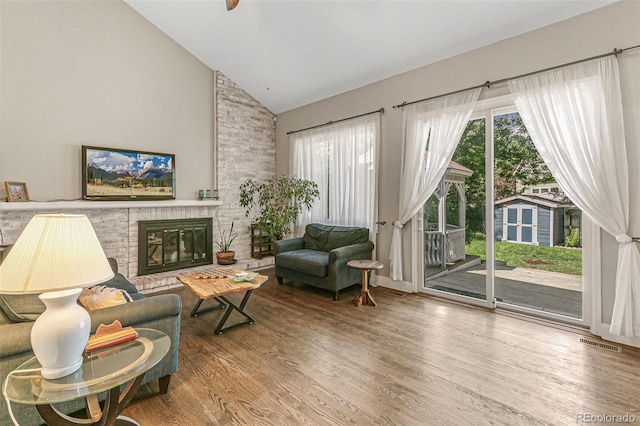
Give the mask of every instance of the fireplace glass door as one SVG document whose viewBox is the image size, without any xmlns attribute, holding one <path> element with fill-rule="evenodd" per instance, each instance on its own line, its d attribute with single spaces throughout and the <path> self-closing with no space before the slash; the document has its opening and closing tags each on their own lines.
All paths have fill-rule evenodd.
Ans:
<svg viewBox="0 0 640 426">
<path fill-rule="evenodd" d="M 139 226 L 139 275 L 142 275 L 185 268 L 212 263 L 212 244 L 211 217 L 202 219 L 193 219 L 162 221 L 140 221 Z"/>
</svg>

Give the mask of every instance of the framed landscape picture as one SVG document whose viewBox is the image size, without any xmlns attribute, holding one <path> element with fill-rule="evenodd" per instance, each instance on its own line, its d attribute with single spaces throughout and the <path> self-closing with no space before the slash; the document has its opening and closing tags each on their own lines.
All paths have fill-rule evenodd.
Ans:
<svg viewBox="0 0 640 426">
<path fill-rule="evenodd" d="M 89 200 L 150 200 L 175 199 L 175 156 L 171 154 L 87 146 L 82 146 L 82 198 Z"/>
</svg>

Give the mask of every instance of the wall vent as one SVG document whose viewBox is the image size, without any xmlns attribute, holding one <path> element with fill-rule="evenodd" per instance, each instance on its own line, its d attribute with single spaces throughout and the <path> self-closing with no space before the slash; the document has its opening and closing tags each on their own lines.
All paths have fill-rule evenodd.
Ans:
<svg viewBox="0 0 640 426">
<path fill-rule="evenodd" d="M 408 293 L 392 289 L 385 289 L 384 292 L 385 294 L 389 294 L 400 297 L 405 297 Z"/>
<path fill-rule="evenodd" d="M 609 344 L 586 338 L 580 338 L 579 341 L 586 344 L 591 346 L 596 347 L 614 352 L 620 353 L 622 351 L 621 347 L 614 345 Z"/>
</svg>

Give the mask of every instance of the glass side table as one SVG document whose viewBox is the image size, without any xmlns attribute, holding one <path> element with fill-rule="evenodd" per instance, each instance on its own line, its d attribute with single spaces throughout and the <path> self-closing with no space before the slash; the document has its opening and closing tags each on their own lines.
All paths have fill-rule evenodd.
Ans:
<svg viewBox="0 0 640 426">
<path fill-rule="evenodd" d="M 82 367 L 74 373 L 58 379 L 50 380 L 44 379 L 38 370 L 42 367 L 34 356 L 7 375 L 1 391 L 9 401 L 16 403 L 34 405 L 46 423 L 53 426 L 74 424 L 93 425 L 124 425 L 128 424 L 139 425 L 133 419 L 119 415 L 134 396 L 142 381 L 145 373 L 159 362 L 168 353 L 171 343 L 170 338 L 163 332 L 151 329 L 139 328 L 137 339 L 85 354 Z M 52 404 L 70 401 L 85 397 L 88 419 L 74 418 L 58 411 Z M 106 395 L 102 408 L 97 395 L 106 391 Z M 121 392 L 121 385 L 127 384 Z"/>
</svg>

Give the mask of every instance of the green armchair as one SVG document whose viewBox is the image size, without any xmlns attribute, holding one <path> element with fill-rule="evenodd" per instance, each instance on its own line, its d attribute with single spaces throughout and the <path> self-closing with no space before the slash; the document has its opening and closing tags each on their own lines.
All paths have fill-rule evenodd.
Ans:
<svg viewBox="0 0 640 426">
<path fill-rule="evenodd" d="M 279 284 L 283 284 L 285 278 L 316 287 L 332 291 L 334 300 L 338 300 L 339 291 L 345 288 L 361 282 L 361 272 L 347 267 L 347 262 L 354 259 L 371 259 L 374 245 L 369 239 L 369 229 L 359 227 L 346 227 L 315 224 L 308 224 L 305 229 L 304 237 L 276 241 L 274 245 L 275 261 L 275 274 Z"/>
</svg>

